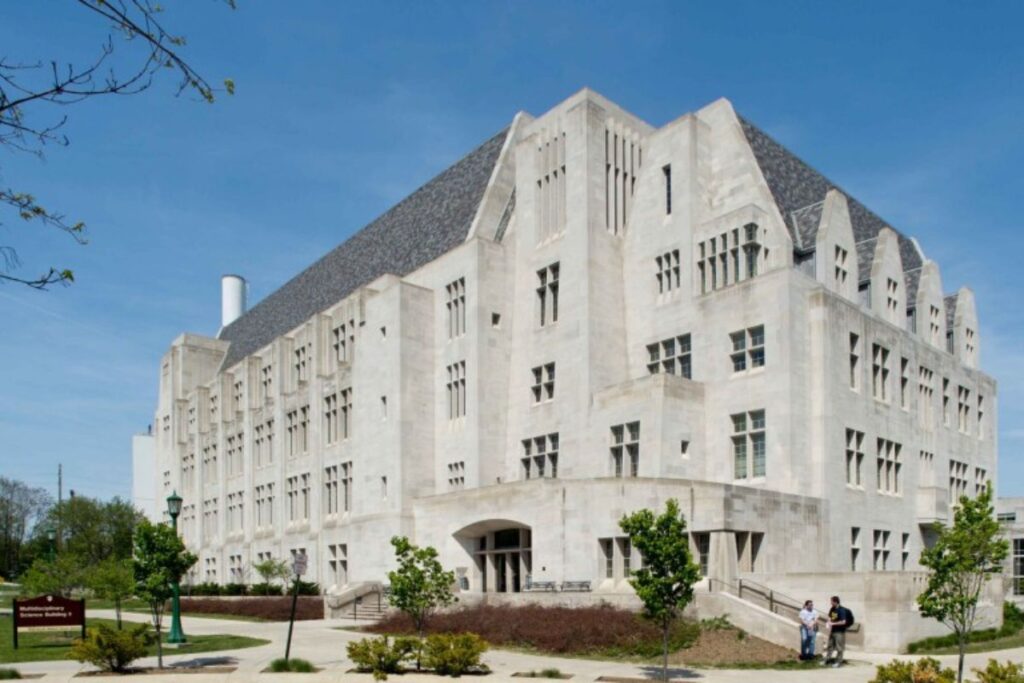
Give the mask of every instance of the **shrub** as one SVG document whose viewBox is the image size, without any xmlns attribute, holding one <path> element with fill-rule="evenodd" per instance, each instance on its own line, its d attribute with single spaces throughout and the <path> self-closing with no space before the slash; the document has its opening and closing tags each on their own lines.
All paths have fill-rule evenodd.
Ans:
<svg viewBox="0 0 1024 683">
<path fill-rule="evenodd" d="M 1003 610 L 1003 624 L 999 629 L 994 628 L 975 630 L 968 634 L 968 643 L 977 643 L 990 641 L 999 638 L 1014 636 L 1024 628 L 1024 613 L 1013 603 L 1004 601 Z M 908 653 L 926 652 L 946 648 L 955 648 L 958 644 L 956 634 L 951 633 L 944 636 L 931 637 L 910 643 L 908 647 Z"/>
<path fill-rule="evenodd" d="M 1005 601 L 1003 607 L 1003 624 L 1000 630 L 1005 636 L 1014 635 L 1024 629 L 1024 612 L 1013 602 Z"/>
<path fill-rule="evenodd" d="M 400 637 L 390 640 L 386 635 L 371 639 L 367 638 L 347 643 L 347 655 L 355 665 L 358 671 L 372 673 L 375 680 L 386 680 L 388 674 L 400 673 L 402 669 L 402 664 L 418 647 L 418 640 L 411 638 Z"/>
<path fill-rule="evenodd" d="M 555 679 L 566 679 L 571 677 L 563 673 L 558 668 L 546 668 L 538 671 L 534 670 L 526 672 L 514 674 L 517 677 Z"/>
<path fill-rule="evenodd" d="M 196 596 L 218 596 L 222 594 L 222 590 L 219 584 L 212 582 L 205 582 L 201 583 L 195 584 L 189 589 L 189 595 Z"/>
<path fill-rule="evenodd" d="M 492 645 L 530 648 L 554 654 L 572 653 L 616 657 L 626 656 L 653 657 L 661 655 L 661 634 L 658 626 L 632 612 L 608 606 L 578 607 L 527 605 L 514 607 L 478 605 L 435 614 L 427 624 L 426 633 L 476 633 Z M 398 634 L 416 634 L 412 620 L 402 613 L 391 613 L 367 629 L 375 633 Z M 678 619 L 673 626 L 670 636 L 670 647 L 674 650 L 686 648 L 695 642 L 700 633 L 699 624 Z"/>
<path fill-rule="evenodd" d="M 923 658 L 914 662 L 894 660 L 888 664 L 878 665 L 875 678 L 869 683 L 956 683 L 956 674 L 951 668 L 943 668 L 939 661 L 933 658 Z"/>
<path fill-rule="evenodd" d="M 247 594 L 248 588 L 245 584 L 239 583 L 229 583 L 221 587 L 221 595 L 230 596 L 243 596 Z"/>
<path fill-rule="evenodd" d="M 75 639 L 68 656 L 80 662 L 88 662 L 104 671 L 123 673 L 134 660 L 146 655 L 147 647 L 152 640 L 148 625 L 143 624 L 130 629 L 117 630 L 103 624 L 89 628 L 84 639 Z"/>
<path fill-rule="evenodd" d="M 258 583 L 251 586 L 248 593 L 253 596 L 278 596 L 282 595 L 282 587 L 278 585 L 269 583 Z"/>
<path fill-rule="evenodd" d="M 317 596 L 321 594 L 320 584 L 313 582 L 307 582 L 299 580 L 299 595 L 306 596 Z M 293 588 L 289 588 L 290 592 Z"/>
<path fill-rule="evenodd" d="M 487 649 L 488 645 L 481 637 L 473 633 L 463 633 L 459 634 L 433 634 L 427 637 L 424 648 L 423 663 L 427 669 L 432 669 L 436 674 L 457 677 L 465 673 L 482 669 L 480 658 Z"/>
<path fill-rule="evenodd" d="M 994 659 L 989 659 L 986 669 L 972 669 L 978 678 L 978 683 L 1024 683 L 1024 664 L 1016 663 L 1008 661 L 1004 664 L 1000 664 Z"/>
<path fill-rule="evenodd" d="M 4 668 L 0 670 L 0 680 L 8 680 L 21 679 L 22 677 L 19 671 L 15 669 L 8 669 Z"/>
<path fill-rule="evenodd" d="M 290 616 L 292 597 L 277 597 L 250 597 L 240 600 L 229 600 L 214 598 L 183 598 L 181 602 L 182 612 L 187 613 L 230 614 L 271 621 L 287 621 Z M 324 609 L 323 600 L 318 597 L 299 597 L 296 612 L 296 620 L 324 619 Z"/>
<path fill-rule="evenodd" d="M 313 673 L 317 670 L 312 663 L 306 660 L 299 658 L 291 658 L 287 659 L 279 658 L 272 661 L 268 667 L 269 671 L 277 673 L 285 672 L 304 673 Z"/>
</svg>

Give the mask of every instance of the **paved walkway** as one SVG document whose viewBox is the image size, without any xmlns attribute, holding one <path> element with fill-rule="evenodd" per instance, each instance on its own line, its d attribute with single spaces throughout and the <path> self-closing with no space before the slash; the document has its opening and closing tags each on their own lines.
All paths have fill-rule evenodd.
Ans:
<svg viewBox="0 0 1024 683">
<path fill-rule="evenodd" d="M 173 650 L 165 649 L 165 666 L 186 666 L 201 663 L 233 666 L 237 669 L 230 673 L 180 674 L 170 673 L 138 679 L 148 683 L 183 681 L 187 683 L 239 682 L 253 680 L 268 683 L 283 681 L 314 683 L 322 681 L 373 681 L 369 674 L 349 674 L 352 665 L 345 656 L 345 644 L 366 635 L 338 628 L 357 624 L 351 620 L 342 619 L 295 622 L 291 656 L 306 659 L 324 670 L 318 673 L 302 675 L 297 679 L 295 674 L 259 674 L 272 660 L 282 656 L 288 623 L 254 622 L 192 617 L 186 617 L 183 624 L 187 635 L 233 634 L 272 640 L 271 644 L 254 648 L 197 655 L 173 655 Z M 874 675 L 874 664 L 888 661 L 894 657 L 888 654 L 854 653 L 854 663 L 837 670 L 829 668 L 803 671 L 693 669 L 676 671 L 673 679 L 703 683 L 729 683 L 737 681 L 769 683 L 867 683 Z M 512 680 L 513 673 L 554 667 L 573 676 L 573 681 L 591 682 L 601 676 L 645 678 L 656 676 L 659 669 L 647 665 L 531 655 L 503 650 L 491 650 L 483 657 L 494 673 L 485 679 L 493 683 Z M 42 673 L 45 681 L 69 681 L 78 673 L 93 668 L 73 661 L 47 661 L 10 665 L 25 674 Z M 967 669 L 983 666 L 990 657 L 1005 660 L 1024 661 L 1024 648 L 967 656 Z M 406 683 L 453 680 L 426 674 L 406 674 L 394 680 Z M 147 621 L 146 614 L 124 613 L 125 621 Z M 112 610 L 95 610 L 90 613 L 96 617 L 113 618 Z M 141 666 L 156 666 L 156 657 L 138 661 Z M 938 658 L 955 668 L 955 656 Z M 108 680 L 90 677 L 90 681 Z"/>
</svg>

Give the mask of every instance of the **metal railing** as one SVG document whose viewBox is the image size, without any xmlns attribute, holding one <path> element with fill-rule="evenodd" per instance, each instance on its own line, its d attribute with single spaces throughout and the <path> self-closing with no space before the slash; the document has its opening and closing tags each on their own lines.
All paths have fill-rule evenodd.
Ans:
<svg viewBox="0 0 1024 683">
<path fill-rule="evenodd" d="M 748 579 L 737 579 L 736 585 L 718 579 L 708 578 L 709 592 L 724 592 L 734 595 L 738 598 L 755 605 L 763 607 L 776 614 L 793 619 L 796 623 L 800 623 L 799 614 L 803 607 L 803 602 L 790 596 Z M 819 624 L 823 626 L 828 624 L 827 617 L 819 615 Z"/>
</svg>

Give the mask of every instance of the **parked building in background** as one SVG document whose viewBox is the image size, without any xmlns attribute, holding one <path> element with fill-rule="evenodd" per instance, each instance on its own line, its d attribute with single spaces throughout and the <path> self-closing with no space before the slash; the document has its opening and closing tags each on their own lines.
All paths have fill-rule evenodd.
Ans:
<svg viewBox="0 0 1024 683">
<path fill-rule="evenodd" d="M 1009 556 L 1006 565 L 1006 599 L 1014 602 L 1020 607 L 1024 608 L 1024 498 L 999 498 L 997 502 L 997 516 L 1002 526 L 1005 538 L 1009 544 Z"/>
<path fill-rule="evenodd" d="M 132 436 L 132 504 L 138 510 L 142 511 L 149 520 L 153 522 L 163 521 L 163 497 L 158 500 L 157 496 L 162 495 L 164 490 L 170 483 L 156 476 L 156 463 L 155 440 L 150 429 L 144 434 L 137 434 Z M 154 482 L 158 484 L 154 489 Z"/>
<path fill-rule="evenodd" d="M 642 561 L 617 526 L 622 514 L 679 498 L 708 587 L 726 594 L 743 582 L 822 602 L 836 592 L 857 613 L 866 646 L 891 649 L 943 628 L 918 616 L 913 601 L 922 584 L 918 556 L 958 499 L 996 481 L 996 382 L 979 369 L 980 336 L 973 293 L 965 287 L 949 294 L 924 250 L 719 100 L 657 129 L 587 89 L 537 118 L 521 112 L 500 132 L 247 311 L 241 278 L 225 279 L 222 328 L 216 338 L 184 333 L 162 359 L 158 409 L 156 499 L 176 489 L 185 501 L 179 525 L 200 559 L 193 580 L 243 582 L 253 561 L 306 551 L 312 578 L 334 594 L 384 578 L 393 561 L 388 538 L 399 533 L 435 547 L 458 576 L 467 598 L 540 599 L 535 584 L 577 589 L 598 599 L 629 599 L 628 575 Z M 1001 596 L 986 596 L 986 614 L 996 614 Z"/>
</svg>

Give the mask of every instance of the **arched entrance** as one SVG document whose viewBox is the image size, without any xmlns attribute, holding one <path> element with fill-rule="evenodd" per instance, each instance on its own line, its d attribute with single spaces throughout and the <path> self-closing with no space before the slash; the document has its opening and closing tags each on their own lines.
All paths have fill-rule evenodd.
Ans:
<svg viewBox="0 0 1024 683">
<path fill-rule="evenodd" d="M 519 592 L 526 586 L 526 578 L 532 572 L 532 531 L 528 525 L 509 520 L 485 520 L 465 527 L 454 534 L 456 538 L 471 557 L 473 570 L 470 587 L 471 591 L 504 593 Z"/>
</svg>

